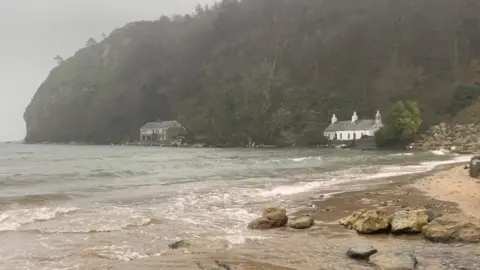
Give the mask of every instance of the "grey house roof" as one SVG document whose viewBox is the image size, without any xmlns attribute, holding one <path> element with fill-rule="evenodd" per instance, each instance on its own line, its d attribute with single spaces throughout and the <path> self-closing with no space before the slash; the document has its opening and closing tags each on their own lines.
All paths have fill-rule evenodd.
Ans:
<svg viewBox="0 0 480 270">
<path fill-rule="evenodd" d="M 140 128 L 143 129 L 154 129 L 165 128 L 178 127 L 182 127 L 182 125 L 177 121 L 165 121 L 161 122 L 149 122 Z"/>
<path fill-rule="evenodd" d="M 325 132 L 347 131 L 369 130 L 374 128 L 375 126 L 375 120 L 371 119 L 366 119 L 362 120 L 358 120 L 357 122 L 353 123 L 350 121 L 339 121 L 335 123 L 330 124 L 325 130 Z"/>
</svg>

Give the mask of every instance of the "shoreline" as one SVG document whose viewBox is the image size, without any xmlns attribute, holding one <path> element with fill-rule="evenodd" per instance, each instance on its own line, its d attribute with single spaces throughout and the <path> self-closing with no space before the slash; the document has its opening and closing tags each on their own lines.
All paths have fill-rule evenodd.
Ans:
<svg viewBox="0 0 480 270">
<path fill-rule="evenodd" d="M 480 219 L 480 209 L 476 209 L 480 203 L 480 179 L 469 178 L 468 171 L 464 167 L 466 162 L 459 162 L 450 164 L 439 165 L 430 171 L 387 178 L 369 185 L 365 185 L 365 189 L 337 193 L 319 200 L 313 200 L 314 209 L 299 210 L 291 214 L 296 217 L 306 214 L 312 215 L 320 224 L 339 226 L 337 221 L 360 209 L 375 210 L 381 210 L 391 214 L 396 211 L 408 209 L 412 210 L 424 208 L 440 213 L 462 213 Z"/>
</svg>

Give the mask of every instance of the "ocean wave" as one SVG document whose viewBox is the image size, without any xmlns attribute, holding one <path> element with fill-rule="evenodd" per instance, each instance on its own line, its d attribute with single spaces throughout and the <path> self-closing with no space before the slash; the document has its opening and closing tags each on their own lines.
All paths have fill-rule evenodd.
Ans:
<svg viewBox="0 0 480 270">
<path fill-rule="evenodd" d="M 377 179 L 394 177 L 413 174 L 423 173 L 428 172 L 433 170 L 439 166 L 452 164 L 466 162 L 470 160 L 471 156 L 466 156 L 456 156 L 452 159 L 437 161 L 430 161 L 422 162 L 417 165 L 397 166 L 386 166 L 382 167 L 380 171 L 376 174 L 363 176 L 363 179 Z"/>
<path fill-rule="evenodd" d="M 24 232 L 34 232 L 46 234 L 56 234 L 60 233 L 65 234 L 86 234 L 101 233 L 133 229 L 139 227 L 143 227 L 162 223 L 162 220 L 149 213 L 141 212 L 145 209 L 131 207 L 103 206 L 99 208 L 94 208 L 89 211 L 83 211 L 72 217 L 46 224 L 42 224 L 42 226 L 30 227 L 25 228 Z"/>
<path fill-rule="evenodd" d="M 95 171 L 89 174 L 88 177 L 99 178 L 126 178 L 138 176 L 143 176 L 151 174 L 148 172 L 136 172 L 128 170 L 110 172 L 108 171 L 103 171 L 99 170 L 101 171 Z"/>
<path fill-rule="evenodd" d="M 139 259 L 143 259 L 149 257 L 146 253 L 137 252 L 132 250 L 134 248 L 124 245 L 120 246 L 116 245 L 111 245 L 109 246 L 105 246 L 95 247 L 84 249 L 84 251 L 91 255 L 106 259 L 124 261 L 130 261 Z"/>
<path fill-rule="evenodd" d="M 356 167 L 344 170 L 332 172 L 328 174 L 324 174 L 318 177 L 324 179 L 315 181 L 305 182 L 300 182 L 278 186 L 270 190 L 261 192 L 260 195 L 265 197 L 293 195 L 295 194 L 304 193 L 323 188 L 351 182 L 395 177 L 407 175 L 427 172 L 432 170 L 439 166 L 464 162 L 468 162 L 472 156 L 456 156 L 450 159 L 438 161 L 428 161 L 413 165 L 400 165 L 370 166 Z"/>
<path fill-rule="evenodd" d="M 321 187 L 330 186 L 339 182 L 334 179 L 331 179 L 327 181 L 321 181 L 305 182 L 297 183 L 290 185 L 285 185 L 279 186 L 271 190 L 265 191 L 259 194 L 264 197 L 268 197 L 280 195 L 292 195 L 302 193 L 321 188 Z"/>
<path fill-rule="evenodd" d="M 42 194 L 28 195 L 18 196 L 0 197 L 0 205 L 4 205 L 17 204 L 21 205 L 38 204 L 43 204 L 48 202 L 57 201 L 66 201 L 71 199 L 70 195 L 65 194 L 53 193 L 51 194 Z"/>
<path fill-rule="evenodd" d="M 22 209 L 6 211 L 0 214 L 0 231 L 13 231 L 17 230 L 23 226 L 29 224 L 31 224 L 35 222 L 52 220 L 59 216 L 74 212 L 78 209 L 74 207 L 61 207 L 53 208 L 41 207 L 43 208 L 26 209 Z"/>
<path fill-rule="evenodd" d="M 451 152 L 447 150 L 442 149 L 440 150 L 434 150 L 428 151 L 432 154 L 438 156 L 444 156 L 450 154 L 451 154 Z"/>
<path fill-rule="evenodd" d="M 409 153 L 399 153 L 391 154 L 388 156 L 412 156 L 415 154 L 413 153 L 407 152 Z"/>
<path fill-rule="evenodd" d="M 307 157 L 302 157 L 290 159 L 288 160 L 296 162 L 301 162 L 309 160 L 320 160 L 323 158 L 320 156 L 309 156 Z"/>
</svg>

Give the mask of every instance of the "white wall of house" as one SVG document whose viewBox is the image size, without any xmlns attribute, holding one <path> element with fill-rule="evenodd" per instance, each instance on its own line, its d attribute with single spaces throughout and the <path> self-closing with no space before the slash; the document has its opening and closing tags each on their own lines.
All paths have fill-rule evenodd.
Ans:
<svg viewBox="0 0 480 270">
<path fill-rule="evenodd" d="M 324 132 L 324 136 L 326 137 L 330 140 L 335 140 L 335 134 L 336 136 L 336 140 L 343 141 L 350 141 L 354 139 L 354 138 L 358 140 L 359 139 L 363 137 L 361 136 L 374 136 L 375 130 L 357 130 L 355 131 L 344 131 L 328 132 Z"/>
<path fill-rule="evenodd" d="M 159 128 L 155 129 L 141 129 L 140 132 L 140 140 L 151 140 L 159 138 L 157 139 L 159 140 L 166 140 L 166 133 L 167 129 L 163 128 Z"/>
</svg>

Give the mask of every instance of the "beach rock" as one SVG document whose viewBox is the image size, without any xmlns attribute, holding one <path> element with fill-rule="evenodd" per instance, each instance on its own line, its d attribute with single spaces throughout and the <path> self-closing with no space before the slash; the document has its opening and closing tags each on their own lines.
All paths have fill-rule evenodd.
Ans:
<svg viewBox="0 0 480 270">
<path fill-rule="evenodd" d="M 176 249 L 188 247 L 192 244 L 187 240 L 181 240 L 176 242 L 175 242 L 168 245 L 169 248 L 174 249 Z"/>
<path fill-rule="evenodd" d="M 430 211 L 424 209 L 419 210 L 409 211 L 399 211 L 394 214 L 391 219 L 391 231 L 394 233 L 420 233 L 423 226 L 428 223 L 431 215 Z"/>
<path fill-rule="evenodd" d="M 339 223 L 355 230 L 359 233 L 367 234 L 383 232 L 387 230 L 390 226 L 389 221 L 389 216 L 385 212 L 377 210 L 360 210 L 355 212 L 351 215 L 341 220 Z"/>
<path fill-rule="evenodd" d="M 461 214 L 446 214 L 430 222 L 422 228 L 422 234 L 427 239 L 434 242 L 457 242 L 455 241 L 463 242 L 480 243 L 480 221 Z"/>
<path fill-rule="evenodd" d="M 471 158 L 469 166 L 469 175 L 474 178 L 478 178 L 480 173 L 480 156 L 475 156 Z"/>
<path fill-rule="evenodd" d="M 261 229 L 259 230 L 268 229 L 282 227 L 286 225 L 288 221 L 288 217 L 284 208 L 276 207 L 269 207 L 264 209 L 262 213 L 262 217 L 256 219 L 252 221 L 248 224 L 248 229 Z"/>
<path fill-rule="evenodd" d="M 367 259 L 372 255 L 376 253 L 377 253 L 377 249 L 370 245 L 360 245 L 358 246 L 353 247 L 349 249 L 348 249 L 346 253 L 348 257 L 355 259 Z"/>
<path fill-rule="evenodd" d="M 289 222 L 289 227 L 296 229 L 306 229 L 311 227 L 314 225 L 314 221 L 313 217 L 309 216 L 302 216 L 292 220 L 290 224 Z"/>
<path fill-rule="evenodd" d="M 392 252 L 381 253 L 377 253 L 369 257 L 369 262 L 384 270 L 410 270 L 415 268 L 418 262 L 415 255 L 413 251 L 390 251 Z"/>
<path fill-rule="evenodd" d="M 339 223 L 344 226 L 351 229 L 354 223 L 368 210 L 362 209 L 352 213 L 352 214 L 340 220 Z"/>
</svg>

